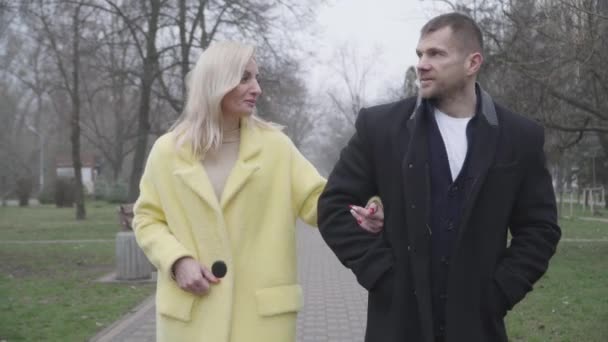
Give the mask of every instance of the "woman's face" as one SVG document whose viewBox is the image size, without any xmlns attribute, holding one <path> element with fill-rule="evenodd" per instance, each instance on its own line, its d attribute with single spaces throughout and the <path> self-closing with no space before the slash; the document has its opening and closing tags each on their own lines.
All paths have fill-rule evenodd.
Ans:
<svg viewBox="0 0 608 342">
<path fill-rule="evenodd" d="M 221 103 L 223 114 L 232 117 L 241 117 L 249 115 L 253 112 L 258 98 L 262 91 L 257 79 L 259 73 L 257 65 L 253 57 L 247 64 L 240 82 L 237 86 L 224 96 Z"/>
</svg>

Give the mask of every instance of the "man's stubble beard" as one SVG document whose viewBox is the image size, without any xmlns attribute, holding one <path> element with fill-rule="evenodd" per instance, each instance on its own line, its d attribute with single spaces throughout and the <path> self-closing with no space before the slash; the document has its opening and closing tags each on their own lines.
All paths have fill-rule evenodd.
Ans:
<svg viewBox="0 0 608 342">
<path fill-rule="evenodd" d="M 443 100 L 454 97 L 459 94 L 463 93 L 466 88 L 466 80 L 463 79 L 451 86 L 441 86 L 437 88 L 435 92 L 426 97 L 421 97 L 430 101 L 434 103 L 439 103 Z"/>
</svg>

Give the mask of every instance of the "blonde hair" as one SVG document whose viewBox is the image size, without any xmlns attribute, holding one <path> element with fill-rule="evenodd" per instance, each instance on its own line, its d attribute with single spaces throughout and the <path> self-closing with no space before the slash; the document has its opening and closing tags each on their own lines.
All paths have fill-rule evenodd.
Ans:
<svg viewBox="0 0 608 342">
<path fill-rule="evenodd" d="M 195 66 L 186 77 L 187 95 L 184 110 L 178 119 L 169 130 L 176 134 L 176 144 L 178 148 L 188 144 L 194 156 L 201 158 L 210 150 L 219 148 L 223 140 L 222 113 L 221 103 L 224 96 L 240 83 L 247 64 L 254 56 L 255 48 L 252 46 L 235 42 L 217 42 L 211 44 L 200 56 Z M 247 119 L 249 124 L 264 128 L 274 128 L 272 124 L 263 120 L 253 113 Z"/>
</svg>

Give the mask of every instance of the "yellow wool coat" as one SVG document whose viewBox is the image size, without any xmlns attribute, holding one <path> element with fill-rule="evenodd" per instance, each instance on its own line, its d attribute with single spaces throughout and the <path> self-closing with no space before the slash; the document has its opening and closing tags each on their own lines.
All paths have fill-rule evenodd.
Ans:
<svg viewBox="0 0 608 342">
<path fill-rule="evenodd" d="M 157 309 L 157 341 L 246 342 L 258 341 L 271 342 L 295 341 L 296 315 L 303 303 L 301 286 L 297 283 L 295 227 L 297 217 L 316 227 L 317 200 L 326 182 L 281 131 L 257 128 L 243 120 L 238 159 L 228 178 L 219 202 L 200 160 L 191 155 L 189 148 L 176 149 L 174 133 L 165 134 L 156 141 L 150 153 L 140 185 L 140 195 L 134 208 L 134 229 L 138 243 L 158 271 L 156 299 Z M 208 295 L 198 296 L 181 290 L 171 276 L 171 267 L 176 260 L 189 255 L 208 267 L 215 261 L 222 260 L 227 264 L 228 272 L 218 285 L 213 285 Z"/>
</svg>

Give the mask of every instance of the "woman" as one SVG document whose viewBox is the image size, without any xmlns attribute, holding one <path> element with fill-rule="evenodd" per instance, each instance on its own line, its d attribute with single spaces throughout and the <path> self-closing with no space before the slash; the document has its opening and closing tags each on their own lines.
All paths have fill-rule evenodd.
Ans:
<svg viewBox="0 0 608 342">
<path fill-rule="evenodd" d="M 201 55 L 190 76 L 185 111 L 170 131 L 156 141 L 150 153 L 140 186 L 140 196 L 135 206 L 134 228 L 138 242 L 158 271 L 156 299 L 157 309 L 157 341 L 203 341 L 207 342 L 272 341 L 295 341 L 296 314 L 302 305 L 302 289 L 297 283 L 295 229 L 296 218 L 316 226 L 317 200 L 326 182 L 280 130 L 252 114 L 261 91 L 257 79 L 258 71 L 252 47 L 234 43 L 215 43 Z M 362 227 L 376 232 L 382 225 L 382 213 L 372 204 L 370 210 L 355 206 L 352 212 Z M 221 280 L 212 274 L 210 268 L 217 260 L 227 265 L 227 272 Z"/>
</svg>

